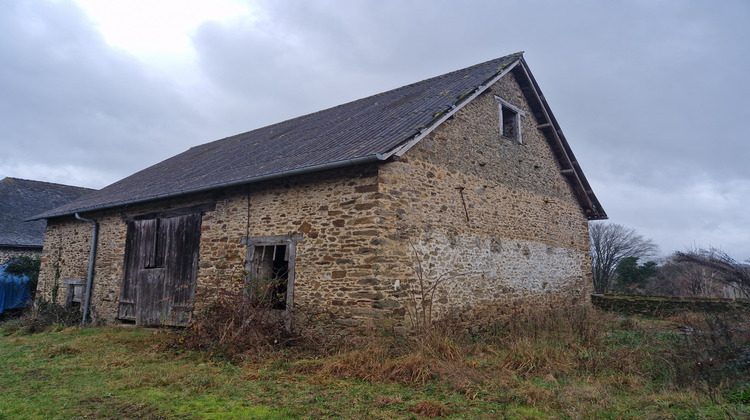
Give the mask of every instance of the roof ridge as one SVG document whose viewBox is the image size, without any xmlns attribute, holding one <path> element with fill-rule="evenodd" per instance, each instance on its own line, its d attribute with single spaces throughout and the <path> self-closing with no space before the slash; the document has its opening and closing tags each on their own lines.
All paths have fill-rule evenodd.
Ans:
<svg viewBox="0 0 750 420">
<path fill-rule="evenodd" d="M 523 56 L 524 51 L 520 51 L 515 53 L 499 57 L 466 67 L 431 77 L 382 92 L 352 100 L 344 103 L 298 116 L 240 133 L 191 147 L 188 150 L 227 140 L 238 138 L 262 130 L 266 130 L 276 126 L 282 126 L 296 120 L 300 120 L 323 113 L 330 112 L 335 109 L 348 107 L 355 103 L 378 97 L 382 97 L 430 81 L 448 77 L 457 73 L 471 70 L 488 64 L 494 61 L 505 61 L 511 58 L 517 59 Z M 501 68 L 485 79 L 483 83 L 492 78 L 503 69 Z M 453 103 L 458 103 L 464 98 L 458 98 Z M 513 63 L 514 59 L 507 64 Z"/>
<path fill-rule="evenodd" d="M 41 184 L 55 185 L 57 186 L 82 189 L 95 190 L 94 188 L 84 187 L 73 185 L 59 183 L 55 182 L 35 180 L 7 176 L 0 181 L 0 182 L 4 182 L 7 180 L 20 181 Z"/>
</svg>

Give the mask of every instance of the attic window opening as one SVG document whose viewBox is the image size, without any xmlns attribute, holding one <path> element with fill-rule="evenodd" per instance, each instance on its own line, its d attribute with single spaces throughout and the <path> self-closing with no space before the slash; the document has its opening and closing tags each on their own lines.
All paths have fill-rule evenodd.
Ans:
<svg viewBox="0 0 750 420">
<path fill-rule="evenodd" d="M 525 112 L 519 108 L 496 96 L 495 97 L 499 105 L 499 130 L 502 137 L 514 140 L 520 144 L 522 144 L 521 122 L 521 117 L 525 116 Z"/>
</svg>

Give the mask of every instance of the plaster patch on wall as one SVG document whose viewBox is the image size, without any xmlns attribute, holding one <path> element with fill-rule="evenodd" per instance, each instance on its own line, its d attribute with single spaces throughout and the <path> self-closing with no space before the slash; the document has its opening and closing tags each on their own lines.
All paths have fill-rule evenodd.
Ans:
<svg viewBox="0 0 750 420">
<path fill-rule="evenodd" d="M 466 308 L 479 307 L 501 301 L 507 302 L 522 298 L 556 293 L 563 294 L 570 287 L 571 279 L 579 279 L 581 275 L 581 254 L 568 249 L 532 241 L 509 239 L 499 241 L 497 237 L 463 234 L 457 235 L 457 241 L 461 246 L 450 246 L 454 232 L 432 232 L 430 239 L 422 237 L 414 245 L 427 281 L 433 282 L 439 279 L 441 283 L 435 295 L 434 314 L 447 313 L 449 307 Z"/>
</svg>

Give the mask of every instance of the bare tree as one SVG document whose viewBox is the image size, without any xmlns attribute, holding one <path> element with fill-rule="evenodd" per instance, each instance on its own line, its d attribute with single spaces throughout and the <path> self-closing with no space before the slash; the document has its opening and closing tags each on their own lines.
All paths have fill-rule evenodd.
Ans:
<svg viewBox="0 0 750 420">
<path fill-rule="evenodd" d="M 651 239 L 645 238 L 632 228 L 627 228 L 621 225 L 612 223 L 592 223 L 589 227 L 591 239 L 591 254 L 594 283 L 594 289 L 596 293 L 604 293 L 610 290 L 618 263 L 627 257 L 643 258 L 657 255 L 659 248 Z"/>
<path fill-rule="evenodd" d="M 726 296 L 728 287 L 720 279 L 722 275 L 712 268 L 679 258 L 676 253 L 666 259 L 658 269 L 657 275 L 649 280 L 644 288 L 645 294 L 655 296 L 707 297 L 713 297 Z"/>
<path fill-rule="evenodd" d="M 716 275 L 716 279 L 727 286 L 735 287 L 743 297 L 750 298 L 750 266 L 740 263 L 735 260 L 725 252 L 715 248 L 701 249 L 685 252 L 677 252 L 674 257 L 674 261 L 680 263 L 687 263 L 712 270 Z"/>
<path fill-rule="evenodd" d="M 648 296 L 694 296 L 694 285 L 687 280 L 691 278 L 685 277 L 685 273 L 689 267 L 673 262 L 672 257 L 668 257 L 657 269 L 657 274 L 648 281 L 644 287 L 644 294 Z"/>
</svg>

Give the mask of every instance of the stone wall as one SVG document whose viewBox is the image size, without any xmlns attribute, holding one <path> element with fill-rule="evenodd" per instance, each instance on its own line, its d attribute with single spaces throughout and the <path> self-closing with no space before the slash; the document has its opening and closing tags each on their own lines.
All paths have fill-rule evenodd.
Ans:
<svg viewBox="0 0 750 420">
<path fill-rule="evenodd" d="M 126 241 L 126 219 L 136 215 L 215 202 L 215 210 L 203 214 L 196 290 L 208 294 L 217 287 L 229 287 L 231 276 L 241 273 L 245 266 L 246 246 L 241 244 L 244 237 L 292 234 L 302 234 L 302 241 L 297 244 L 295 291 L 294 305 L 299 309 L 318 310 L 324 308 L 344 325 L 359 325 L 378 311 L 372 309 L 374 273 L 372 264 L 375 251 L 373 243 L 378 236 L 375 213 L 377 205 L 377 165 L 364 165 L 354 168 L 327 171 L 289 180 L 270 181 L 243 188 L 236 188 L 120 209 L 89 214 L 84 217 L 99 221 L 100 226 L 92 301 L 93 311 L 101 320 L 114 321 L 117 315 Z M 56 284 L 59 304 L 65 296 L 62 284 L 64 278 L 87 278 L 92 225 L 70 218 L 49 221 L 39 283 L 40 296 L 51 301 Z"/>
<path fill-rule="evenodd" d="M 396 162 L 382 167 L 380 175 L 381 207 L 379 213 L 384 242 L 380 256 L 383 265 L 378 275 L 381 285 L 390 285 L 389 298 L 408 305 L 414 297 L 404 290 L 418 282 L 417 270 L 421 270 L 426 281 L 442 283 L 435 293 L 433 314 L 437 317 L 452 316 L 471 319 L 479 315 L 491 316 L 503 312 L 511 305 L 541 303 L 549 305 L 587 301 L 591 288 L 588 227 L 587 220 L 560 169 L 544 137 L 536 128 L 536 121 L 513 77 L 509 74 L 457 113 Z M 494 94 L 526 112 L 522 120 L 523 143 L 499 135 L 498 105 Z M 392 304 L 394 315 L 404 314 L 404 309 Z"/>
<path fill-rule="evenodd" d="M 2 247 L 0 247 L 0 264 L 4 264 L 10 261 L 11 259 L 19 257 L 35 257 L 41 255 L 41 249 L 33 248 Z"/>
<path fill-rule="evenodd" d="M 294 305 L 299 309 L 309 311 L 325 310 L 331 312 L 338 321 L 346 325 L 359 325 L 366 319 L 373 317 L 372 301 L 375 297 L 370 285 L 376 281 L 373 264 L 375 252 L 374 242 L 379 235 L 376 224 L 377 195 L 373 193 L 377 188 L 377 166 L 365 165 L 359 167 L 313 174 L 288 180 L 270 182 L 230 191 L 224 199 L 217 201 L 216 210 L 203 217 L 198 281 L 202 288 L 209 290 L 212 286 L 225 284 L 230 277 L 244 268 L 246 247 L 240 243 L 243 237 L 295 234 L 302 234 L 302 241 L 297 244 L 294 295 Z"/>
<path fill-rule="evenodd" d="M 750 300 L 746 299 L 693 298 L 669 297 L 637 296 L 599 295 L 592 295 L 591 300 L 593 305 L 603 310 L 626 315 L 640 315 L 658 317 L 672 316 L 678 314 L 688 312 L 705 312 L 712 313 L 732 311 L 750 311 Z"/>
<path fill-rule="evenodd" d="M 37 298 L 61 304 L 65 303 L 66 290 L 62 280 L 66 278 L 76 278 L 83 279 L 87 278 L 91 236 L 92 230 L 90 225 L 70 217 L 48 221 L 45 239 L 44 249 L 42 253 L 39 279 L 37 289 Z"/>
<path fill-rule="evenodd" d="M 38 287 L 38 296 L 60 304 L 64 304 L 67 290 L 63 282 L 66 278 L 87 280 L 93 225 L 70 217 L 48 221 Z M 92 292 L 91 313 L 96 320 L 113 321 L 117 312 L 117 304 L 119 296 L 124 254 L 126 227 L 120 214 L 94 213 L 85 216 L 99 222 L 99 230 Z"/>
</svg>

